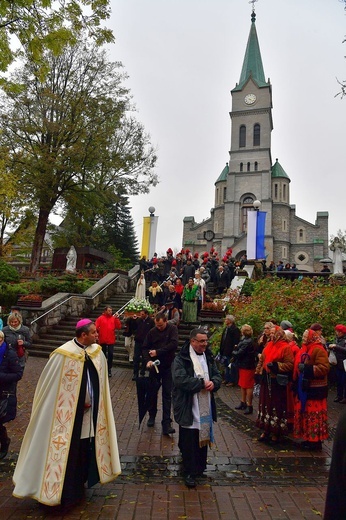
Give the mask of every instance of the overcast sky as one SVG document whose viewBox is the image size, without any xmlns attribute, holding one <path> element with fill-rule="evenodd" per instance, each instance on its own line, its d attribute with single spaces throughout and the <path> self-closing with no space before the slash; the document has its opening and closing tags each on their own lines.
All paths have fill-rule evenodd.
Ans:
<svg viewBox="0 0 346 520">
<path fill-rule="evenodd" d="M 156 251 L 161 254 L 169 248 L 181 249 L 183 220 L 184 216 L 194 216 L 197 223 L 209 217 L 214 203 L 214 184 L 229 158 L 231 91 L 239 80 L 251 23 L 251 6 L 247 0 L 112 0 L 111 25 L 117 41 L 111 48 L 109 58 L 122 62 L 129 78 L 126 84 L 131 90 L 138 112 L 137 117 L 144 125 L 158 154 L 157 171 L 161 182 L 147 194 L 130 198 L 136 233 L 141 247 L 143 216 L 148 216 L 148 206 L 154 206 L 159 217 Z M 346 43 L 342 44 L 346 31 L 346 14 L 343 3 L 338 0 L 259 0 L 255 5 L 257 18 L 256 23 L 265 75 L 271 81 L 273 93 L 272 161 L 277 158 L 290 178 L 290 203 L 296 205 L 296 215 L 314 224 L 317 211 L 329 211 L 329 235 L 346 229 L 346 161 L 345 128 L 346 100 L 334 96 L 339 90 L 336 78 L 346 81 Z"/>
</svg>

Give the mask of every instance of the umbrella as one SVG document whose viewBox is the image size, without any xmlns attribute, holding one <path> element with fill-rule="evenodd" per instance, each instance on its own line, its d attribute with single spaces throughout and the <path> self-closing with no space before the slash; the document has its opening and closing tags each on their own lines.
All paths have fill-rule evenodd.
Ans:
<svg viewBox="0 0 346 520">
<path fill-rule="evenodd" d="M 139 424 L 139 428 L 142 421 L 149 408 L 153 398 L 157 393 L 161 385 L 160 380 L 153 373 L 148 375 L 141 376 L 136 379 L 137 396 L 138 404 Z"/>
<path fill-rule="evenodd" d="M 300 371 L 298 378 L 298 396 L 299 400 L 301 403 L 301 413 L 304 413 L 307 400 L 307 390 L 303 387 L 305 387 L 304 380 L 305 382 L 304 373 Z M 301 363 L 303 363 L 308 359 L 311 357 L 306 353 L 301 355 Z"/>
</svg>

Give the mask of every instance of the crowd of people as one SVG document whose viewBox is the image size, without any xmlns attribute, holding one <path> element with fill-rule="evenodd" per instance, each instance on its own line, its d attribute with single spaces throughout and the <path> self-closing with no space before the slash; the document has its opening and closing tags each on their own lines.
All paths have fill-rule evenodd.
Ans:
<svg viewBox="0 0 346 520">
<path fill-rule="evenodd" d="M 112 480 L 121 472 L 109 386 L 117 331 L 122 330 L 130 359 L 133 363 L 133 380 L 139 383 L 143 376 L 147 376 L 152 390 L 147 403 L 147 427 L 154 427 L 158 411 L 158 397 L 160 389 L 162 394 L 162 435 L 174 435 L 173 416 L 179 427 L 179 447 L 181 452 L 184 480 L 187 487 L 195 487 L 206 468 L 208 447 L 214 443 L 213 423 L 216 419 L 215 392 L 223 385 L 240 388 L 240 403 L 234 408 L 245 415 L 257 414 L 255 423 L 259 430 L 258 441 L 278 445 L 289 432 L 299 441 L 302 449 L 319 451 L 328 436 L 327 400 L 328 392 L 328 376 L 333 352 L 337 381 L 336 403 L 346 404 L 346 325 L 335 325 L 335 343 L 326 344 L 321 323 L 313 323 L 305 331 L 299 343 L 291 321 L 268 319 L 259 337 L 255 337 L 252 327 L 247 324 L 238 327 L 234 316 L 226 315 L 221 335 L 219 352 L 215 358 L 209 347 L 208 329 L 195 325 L 189 338 L 178 353 L 178 326 L 181 319 L 187 322 L 197 322 L 197 313 L 205 298 L 207 282 L 213 279 L 220 294 L 229 286 L 231 252 L 219 263 L 216 251 L 201 255 L 201 259 L 185 250 L 174 258 L 170 249 L 166 258 L 154 260 L 151 267 L 142 265 L 143 271 L 137 283 L 136 296 L 142 298 L 149 294 L 149 300 L 156 309 L 155 318 L 151 317 L 146 309 L 121 321 L 120 316 L 108 305 L 94 323 L 87 318 L 78 321 L 74 338 L 54 351 L 39 380 L 34 399 L 32 414 L 23 441 L 14 475 L 16 497 L 32 497 L 47 505 L 71 506 L 83 497 L 86 483 L 90 486 Z M 27 350 L 31 345 L 29 329 L 25 327 L 19 309 L 13 309 L 0 335 L 0 389 L 2 398 L 6 393 L 6 403 L 0 402 L 0 459 L 7 455 L 10 442 L 5 425 L 16 416 L 16 386 L 24 372 Z M 165 270 L 164 280 L 151 278 L 158 275 L 160 261 Z M 258 395 L 258 411 L 254 410 L 254 395 Z M 34 453 L 35 459 L 34 472 L 31 462 Z"/>
<path fill-rule="evenodd" d="M 308 450 L 321 450 L 323 441 L 328 438 L 327 401 L 328 391 L 328 374 L 330 370 L 329 351 L 336 353 L 337 395 L 334 401 L 345 405 L 346 380 L 344 362 L 346 363 L 346 326 L 339 324 L 335 326 L 336 342 L 327 346 L 323 334 L 323 326 L 316 322 L 304 331 L 300 347 L 292 325 L 287 319 L 278 324 L 273 319 L 264 324 L 263 331 L 258 338 L 254 338 L 252 328 L 248 325 L 243 325 L 240 330 L 236 325 L 234 316 L 227 316 L 225 320 L 225 328 L 221 339 L 219 360 L 223 373 L 223 383 L 228 386 L 233 386 L 237 383 L 240 388 L 240 403 L 235 408 L 247 414 L 253 414 L 253 394 L 255 389 L 259 397 L 256 425 L 262 431 L 258 438 L 258 442 L 280 443 L 285 435 L 291 432 L 294 438 L 301 440 L 300 448 Z M 239 337 L 239 341 L 235 345 L 233 338 Z"/>
</svg>

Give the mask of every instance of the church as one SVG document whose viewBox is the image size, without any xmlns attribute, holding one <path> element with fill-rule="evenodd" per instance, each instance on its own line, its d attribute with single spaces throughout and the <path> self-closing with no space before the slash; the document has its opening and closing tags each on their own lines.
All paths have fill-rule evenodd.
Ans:
<svg viewBox="0 0 346 520">
<path fill-rule="evenodd" d="M 253 9 L 251 17 L 251 26 L 239 81 L 231 92 L 232 100 L 231 117 L 231 146 L 228 161 L 215 182 L 215 201 L 209 217 L 197 224 L 193 216 L 185 216 L 183 223 L 183 247 L 195 252 L 209 251 L 213 246 L 221 258 L 230 247 L 233 255 L 237 259 L 246 254 L 247 236 L 247 221 L 248 211 L 255 211 L 259 208 L 266 213 L 265 236 L 265 253 L 267 264 L 271 261 L 296 264 L 298 269 L 312 272 L 321 270 L 320 260 L 328 256 L 328 212 L 317 212 L 315 223 L 310 223 L 296 215 L 296 208 L 290 201 L 290 179 L 278 159 L 272 160 L 271 135 L 273 130 L 272 109 L 272 88 L 269 78 L 266 82 L 256 27 L 256 15 Z"/>
</svg>

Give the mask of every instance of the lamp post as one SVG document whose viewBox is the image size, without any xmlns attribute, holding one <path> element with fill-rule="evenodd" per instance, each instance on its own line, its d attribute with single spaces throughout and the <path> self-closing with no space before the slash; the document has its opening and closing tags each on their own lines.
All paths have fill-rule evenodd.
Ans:
<svg viewBox="0 0 346 520">
<path fill-rule="evenodd" d="M 255 210 L 255 211 L 259 211 L 259 210 L 261 206 L 261 201 L 257 199 L 253 202 L 253 206 Z"/>
</svg>

